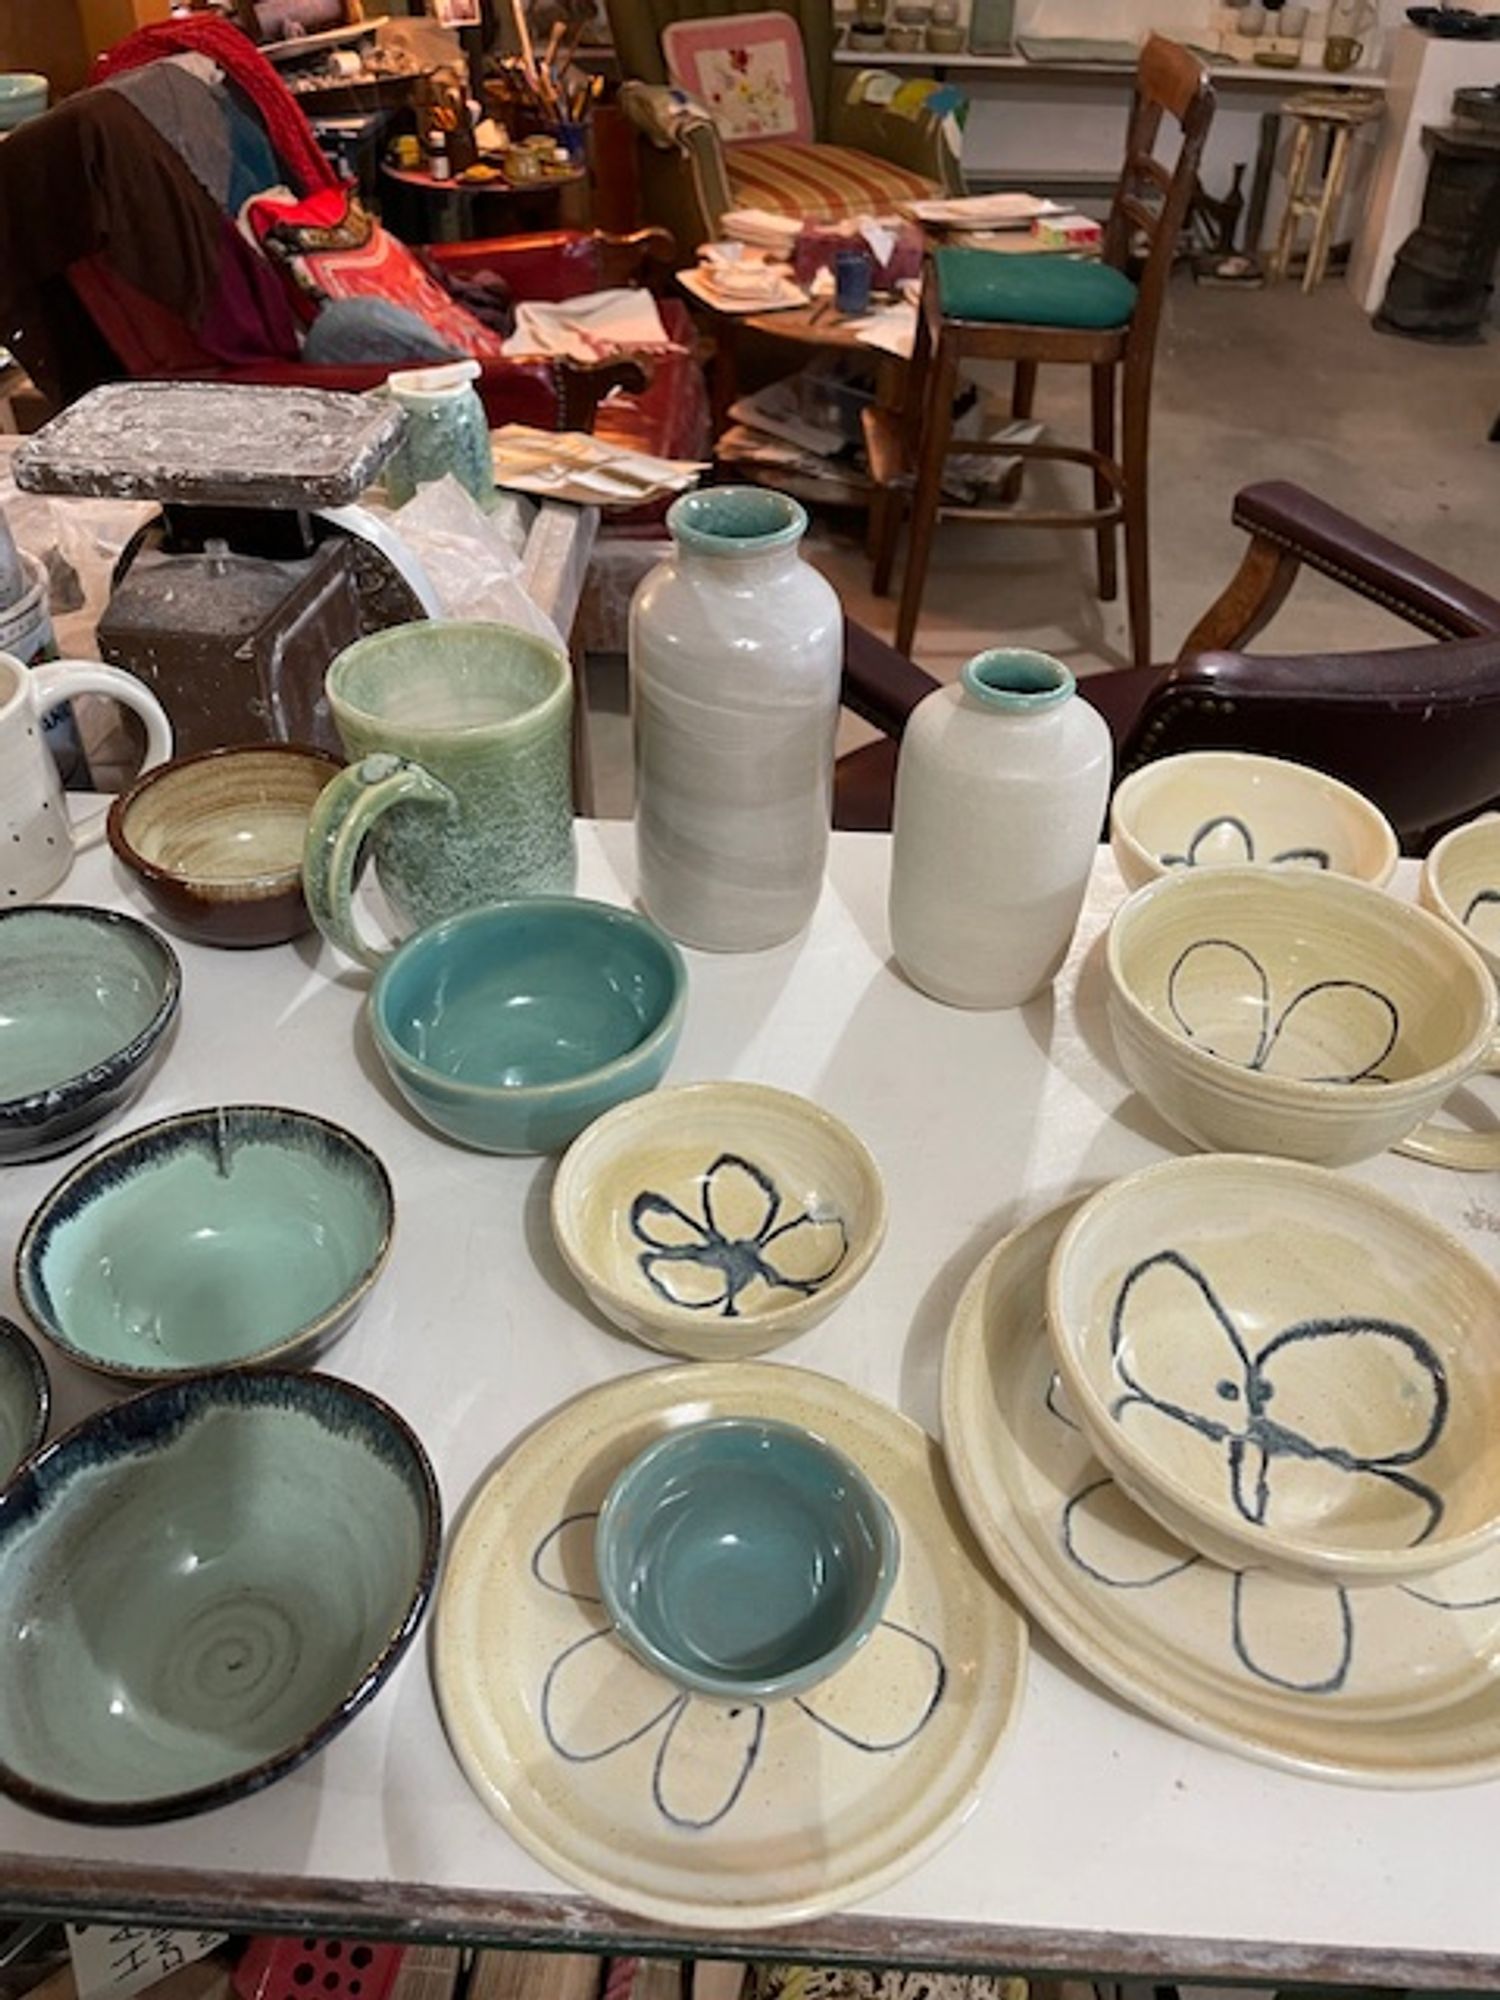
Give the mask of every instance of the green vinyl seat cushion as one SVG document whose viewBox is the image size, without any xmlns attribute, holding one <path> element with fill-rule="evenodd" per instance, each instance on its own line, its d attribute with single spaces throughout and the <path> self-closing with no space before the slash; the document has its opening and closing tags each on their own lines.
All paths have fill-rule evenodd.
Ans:
<svg viewBox="0 0 1500 2000">
<path fill-rule="evenodd" d="M 936 251 L 934 259 L 941 308 L 945 318 L 1091 330 L 1108 330 L 1126 326 L 1135 307 L 1136 285 L 1110 265 L 1047 254 L 1004 254 L 981 249 L 943 248 Z"/>
</svg>

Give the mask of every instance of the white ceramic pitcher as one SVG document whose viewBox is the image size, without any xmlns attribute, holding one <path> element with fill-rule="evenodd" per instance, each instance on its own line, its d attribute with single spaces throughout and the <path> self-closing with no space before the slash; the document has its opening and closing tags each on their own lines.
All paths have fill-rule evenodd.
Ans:
<svg viewBox="0 0 1500 2000">
<path fill-rule="evenodd" d="M 0 653 L 0 909 L 36 902 L 66 877 L 76 851 L 96 844 L 103 837 L 108 806 L 101 806 L 71 823 L 58 770 L 44 742 L 43 718 L 62 702 L 84 692 L 109 696 L 141 717 L 147 736 L 143 768 L 169 759 L 174 748 L 171 727 L 159 703 L 137 678 L 99 663 L 63 661 L 28 668 L 10 654 Z"/>
</svg>

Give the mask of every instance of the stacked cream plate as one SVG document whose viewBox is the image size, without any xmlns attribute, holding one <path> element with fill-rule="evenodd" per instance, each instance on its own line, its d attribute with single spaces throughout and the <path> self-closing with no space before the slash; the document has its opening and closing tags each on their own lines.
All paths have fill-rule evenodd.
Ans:
<svg viewBox="0 0 1500 2000">
<path fill-rule="evenodd" d="M 1460 1782 L 1500 1772 L 1500 1276 L 1416 1210 L 1334 1169 L 1394 1146 L 1441 1167 L 1500 1167 L 1500 1137 L 1427 1122 L 1458 1084 L 1496 1063 L 1497 982 L 1464 931 L 1500 881 L 1500 821 L 1477 822 L 1446 873 L 1439 849 L 1424 892 L 1437 917 L 1381 892 L 1395 865 L 1395 839 L 1368 802 L 1312 772 L 1262 759 L 1204 756 L 1165 760 L 1119 788 L 1111 837 L 1126 880 L 1143 883 L 1116 914 L 1106 946 L 1109 1015 L 1123 1070 L 1164 1119 L 1210 1152 L 1150 1167 L 1005 1239 L 975 1274 L 954 1317 L 944 1371 L 945 1444 L 967 1514 L 1001 1574 L 1058 1642 L 1118 1691 L 1192 1734 L 1301 1770 L 1383 1785 Z"/>
</svg>

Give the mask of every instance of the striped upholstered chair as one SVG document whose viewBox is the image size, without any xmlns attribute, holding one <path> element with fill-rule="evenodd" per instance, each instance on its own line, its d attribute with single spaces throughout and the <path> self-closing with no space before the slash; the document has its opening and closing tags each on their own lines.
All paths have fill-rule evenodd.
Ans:
<svg viewBox="0 0 1500 2000">
<path fill-rule="evenodd" d="M 749 206 L 825 223 L 889 210 L 903 200 L 959 189 L 957 94 L 905 77 L 894 99 L 855 67 L 834 66 L 832 0 L 606 0 L 625 86 L 620 103 L 641 132 L 640 177 L 646 217 L 672 230 L 683 258 L 717 234 L 724 210 Z"/>
</svg>

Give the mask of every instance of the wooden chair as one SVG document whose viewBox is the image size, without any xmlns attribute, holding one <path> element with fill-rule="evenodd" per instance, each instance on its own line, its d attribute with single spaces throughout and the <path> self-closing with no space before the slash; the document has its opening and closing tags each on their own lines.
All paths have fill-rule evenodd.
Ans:
<svg viewBox="0 0 1500 2000">
<path fill-rule="evenodd" d="M 1407 853 L 1421 853 L 1450 825 L 1500 804 L 1500 600 L 1413 554 L 1290 483 L 1269 482 L 1246 487 L 1235 497 L 1233 519 L 1251 537 L 1236 575 L 1189 634 L 1175 665 L 1090 675 L 1079 691 L 1106 715 L 1116 742 L 1116 780 L 1155 758 L 1191 749 L 1235 749 L 1283 756 L 1329 772 L 1368 795 L 1390 819 Z M 938 682 L 862 628 L 850 627 L 845 659 L 844 704 L 886 734 L 841 759 L 836 772 L 835 824 L 866 831 L 888 827 L 899 737 L 910 711 Z M 1270 622 L 1304 566 L 1390 611 L 1425 634 L 1425 644 L 1341 654 L 1269 655 L 1240 651 Z"/>
<path fill-rule="evenodd" d="M 866 435 L 877 498 L 872 530 L 875 592 L 889 592 L 906 491 L 912 486 L 910 539 L 897 622 L 897 648 L 909 655 L 921 605 L 935 528 L 942 511 L 941 486 L 960 374 L 966 362 L 997 361 L 1014 363 L 1013 415 L 1030 416 L 1040 364 L 1087 365 L 1092 375 L 1092 448 L 1052 443 L 962 443 L 956 450 L 1072 462 L 1092 469 L 1094 505 L 1089 509 L 963 507 L 962 516 L 1013 525 L 1092 528 L 1096 537 L 1099 597 L 1117 595 L 1116 526 L 1123 523 L 1132 654 L 1138 666 L 1151 657 L 1148 516 L 1149 413 L 1157 333 L 1166 289 L 1214 108 L 1214 91 L 1199 60 L 1179 44 L 1152 35 L 1140 54 L 1122 175 L 1113 200 L 1099 263 L 941 247 L 927 263 L 904 413 L 898 417 L 876 410 L 866 416 Z M 1153 155 L 1166 116 L 1180 129 L 1179 150 L 1171 169 Z M 1117 405 L 1124 443 L 1116 452 Z"/>
</svg>

